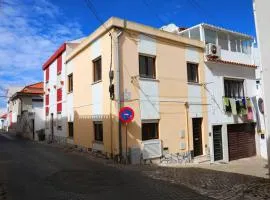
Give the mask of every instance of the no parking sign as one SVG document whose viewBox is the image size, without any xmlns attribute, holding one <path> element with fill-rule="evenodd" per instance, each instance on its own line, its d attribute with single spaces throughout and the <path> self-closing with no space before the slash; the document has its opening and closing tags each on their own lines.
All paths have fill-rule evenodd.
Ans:
<svg viewBox="0 0 270 200">
<path fill-rule="evenodd" d="M 134 118 L 134 110 L 132 108 L 128 107 L 123 107 L 122 109 L 121 107 L 119 114 L 119 118 L 123 123 L 127 123 L 131 122 Z"/>
</svg>

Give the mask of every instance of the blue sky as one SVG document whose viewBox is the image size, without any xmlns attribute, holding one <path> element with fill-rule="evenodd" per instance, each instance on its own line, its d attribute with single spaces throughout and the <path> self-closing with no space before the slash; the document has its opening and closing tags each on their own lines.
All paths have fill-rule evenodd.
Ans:
<svg viewBox="0 0 270 200">
<path fill-rule="evenodd" d="M 0 96 L 4 94 L 4 89 L 11 85 L 16 86 L 30 84 L 42 80 L 43 75 L 41 67 L 45 60 L 65 41 L 79 38 L 80 37 L 90 35 L 101 23 L 96 19 L 87 6 L 85 0 L 0 0 Z M 105 21 L 112 16 L 118 17 L 159 28 L 165 24 L 172 23 L 182 27 L 189 27 L 204 22 L 241 32 L 255 36 L 255 30 L 252 9 L 252 0 L 185 0 L 91 0 L 97 11 L 100 18 Z M 0 108 L 5 106 L 5 99 L 0 97 Z"/>
</svg>

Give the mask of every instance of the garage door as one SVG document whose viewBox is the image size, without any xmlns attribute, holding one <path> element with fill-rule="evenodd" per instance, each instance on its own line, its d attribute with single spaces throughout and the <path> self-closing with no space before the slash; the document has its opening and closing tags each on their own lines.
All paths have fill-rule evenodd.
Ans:
<svg viewBox="0 0 270 200">
<path fill-rule="evenodd" d="M 229 161 L 233 160 L 254 156 L 256 155 L 255 138 L 255 128 L 254 124 L 247 123 L 245 124 L 238 124 L 228 125 L 227 129 L 228 133 L 229 156 Z"/>
</svg>

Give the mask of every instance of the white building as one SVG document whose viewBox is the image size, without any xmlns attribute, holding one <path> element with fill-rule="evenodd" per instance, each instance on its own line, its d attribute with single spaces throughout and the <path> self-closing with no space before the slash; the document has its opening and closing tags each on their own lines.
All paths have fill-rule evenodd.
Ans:
<svg viewBox="0 0 270 200">
<path fill-rule="evenodd" d="M 209 148 L 210 162 L 219 161 L 229 162 L 227 161 L 258 155 L 266 158 L 266 141 L 264 135 L 264 124 L 263 115 L 258 108 L 258 99 L 261 92 L 260 82 L 257 81 L 256 72 L 259 71 L 258 52 L 253 46 L 253 39 L 251 36 L 203 23 L 184 30 L 177 30 L 171 31 L 172 26 L 167 30 L 166 26 L 161 28 L 165 31 L 176 32 L 176 34 L 193 39 L 202 41 L 206 43 L 205 56 L 205 74 L 199 74 L 205 77 L 206 82 L 202 84 L 207 92 L 208 112 Z"/>
<path fill-rule="evenodd" d="M 39 82 L 31 85 L 26 86 L 21 90 L 12 95 L 9 99 L 8 104 L 8 109 L 11 114 L 11 119 L 12 125 L 11 123 L 10 129 L 23 136 L 37 141 L 37 131 L 43 129 L 44 129 L 43 105 L 43 82 Z"/>
<path fill-rule="evenodd" d="M 12 131 L 13 127 L 12 126 L 14 123 L 15 125 L 17 121 L 18 109 L 13 107 L 13 105 L 9 102 L 9 98 L 11 97 L 17 92 L 23 89 L 23 87 L 21 86 L 12 86 L 7 89 L 6 97 L 7 95 L 7 117 L 6 121 L 7 125 L 7 131 Z"/>
<path fill-rule="evenodd" d="M 63 143 L 67 142 L 69 143 L 73 143 L 73 121 L 74 117 L 73 106 L 73 70 L 72 66 L 65 63 L 66 57 L 83 39 L 66 42 L 59 48 L 55 52 L 43 65 L 44 79 L 44 86 L 45 90 L 44 99 L 45 131 L 47 141 L 48 140 L 52 140 L 57 141 Z"/>
<path fill-rule="evenodd" d="M 262 82 L 264 93 L 264 110 L 265 114 L 266 130 L 266 135 L 268 151 L 268 160 L 270 163 L 270 147 L 269 128 L 270 120 L 269 116 L 270 110 L 270 93 L 267 91 L 270 91 L 270 58 L 269 54 L 270 50 L 270 41 L 269 43 L 270 28 L 269 24 L 270 14 L 269 10 L 270 6 L 270 1 L 266 0 L 253 0 L 254 15 L 255 19 L 256 29 L 257 38 L 258 42 L 258 46 L 260 50 L 260 54 L 262 69 Z"/>
</svg>

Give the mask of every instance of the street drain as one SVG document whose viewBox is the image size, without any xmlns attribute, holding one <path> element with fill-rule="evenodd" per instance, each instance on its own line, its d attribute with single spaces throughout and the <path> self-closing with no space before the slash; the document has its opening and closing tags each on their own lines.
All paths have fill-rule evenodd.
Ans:
<svg viewBox="0 0 270 200">
<path fill-rule="evenodd" d="M 120 179 L 113 173 L 106 174 L 102 171 L 92 171 L 94 172 L 86 171 L 59 171 L 61 172 L 57 172 L 50 176 L 46 179 L 47 183 L 57 189 L 63 191 L 85 194 L 94 193 L 99 193 L 105 190 L 107 191 L 111 191 L 117 187 L 117 186 L 121 186 L 126 184 L 125 181 Z"/>
</svg>

